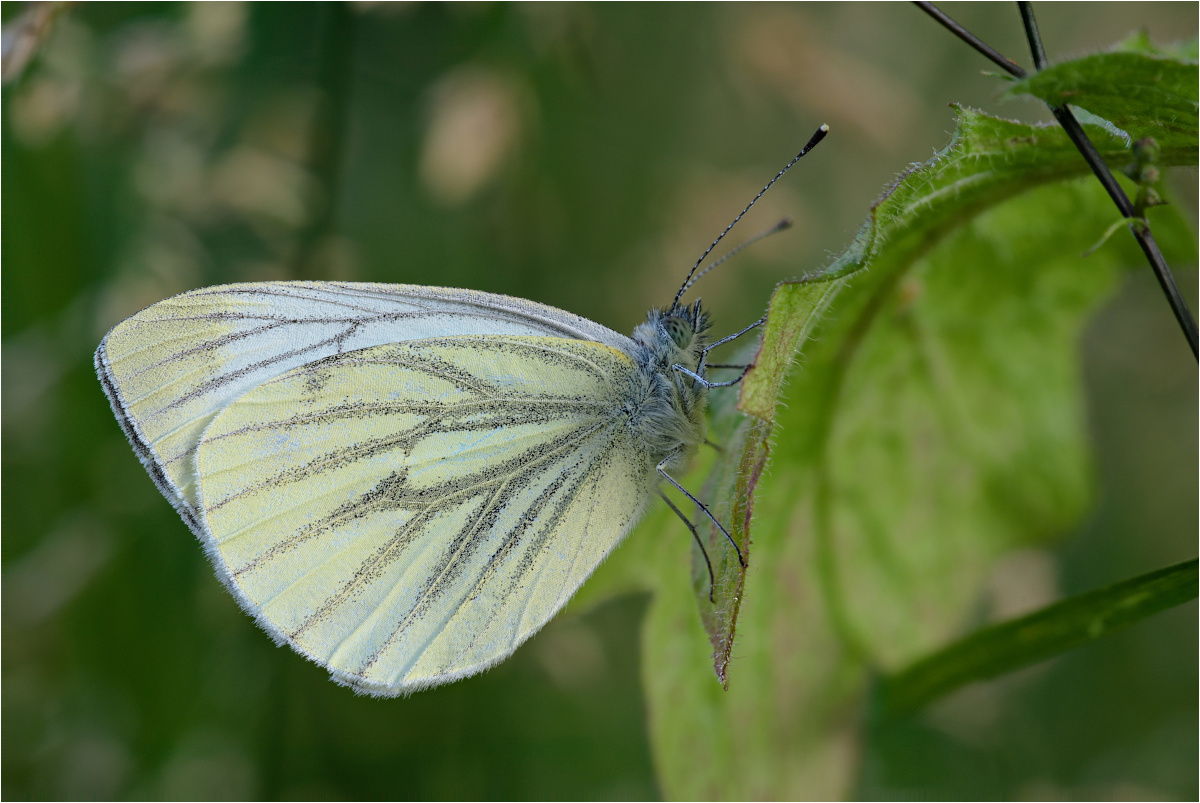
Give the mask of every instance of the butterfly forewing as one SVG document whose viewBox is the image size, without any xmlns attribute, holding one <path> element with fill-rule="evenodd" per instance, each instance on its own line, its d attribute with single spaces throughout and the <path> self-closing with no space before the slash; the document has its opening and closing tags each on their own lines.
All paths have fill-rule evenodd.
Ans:
<svg viewBox="0 0 1200 803">
<path fill-rule="evenodd" d="M 157 484 L 193 528 L 197 527 L 194 455 L 200 436 L 218 411 L 248 391 L 295 368 L 334 355 L 376 345 L 437 336 L 471 334 L 544 335 L 595 341 L 621 349 L 628 340 L 604 327 L 577 316 L 525 300 L 467 290 L 384 284 L 282 282 L 220 286 L 190 292 L 155 304 L 113 328 L 96 354 L 97 370 L 119 420 Z"/>
<path fill-rule="evenodd" d="M 329 668 L 340 679 L 367 691 L 392 695 L 470 674 L 507 656 L 555 613 L 634 524 L 655 489 L 654 459 L 631 433 L 625 411 L 645 392 L 644 379 L 626 354 L 603 344 L 552 337 L 471 336 L 428 339 L 363 349 L 298 367 L 241 395 L 213 418 L 194 455 L 206 541 L 228 584 L 271 633 Z"/>
</svg>

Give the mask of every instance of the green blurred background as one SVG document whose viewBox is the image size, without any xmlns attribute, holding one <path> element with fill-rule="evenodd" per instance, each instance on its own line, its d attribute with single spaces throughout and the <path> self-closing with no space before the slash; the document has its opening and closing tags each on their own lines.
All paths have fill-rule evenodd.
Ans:
<svg viewBox="0 0 1200 803">
<path fill-rule="evenodd" d="M 1026 119 L 1046 119 L 1033 103 L 998 104 L 987 64 L 910 5 L 114 4 L 71 5 L 55 14 L 26 69 L 3 87 L 3 780 L 4 798 L 657 798 L 644 718 L 637 634 L 646 599 L 631 596 L 554 622 L 511 659 L 485 675 L 401 700 L 360 699 L 260 632 L 215 580 L 200 548 L 135 460 L 92 373 L 91 352 L 109 327 L 140 308 L 177 292 L 218 282 L 296 278 L 387 281 L 469 287 L 537 299 L 628 332 L 651 305 L 666 303 L 696 256 L 823 121 L 833 134 L 754 209 L 742 238 L 788 215 L 797 224 L 707 278 L 700 289 L 722 332 L 760 315 L 773 283 L 818 267 L 843 248 L 890 177 L 948 141 L 952 100 Z M 1197 797 L 1197 609 L 1194 602 L 1043 666 L 953 695 L 907 726 L 867 735 L 858 797 L 1193 798 Z M 1135 272 L 1087 330 L 1081 349 L 1100 493 L 1093 514 L 1053 552 L 1019 553 L 999 566 L 991 591 L 1000 599 L 1047 601 L 1195 556 L 1197 527 L 1196 368 L 1146 268 Z M 1162 43 L 1196 36 L 1198 4 L 1039 4 L 1041 29 L 1052 58 L 1101 49 L 1140 27 Z M 946 10 L 1006 54 L 1028 63 L 1015 4 L 945 5 Z M 1170 176 L 1178 201 L 1196 218 L 1196 170 Z M 1195 309 L 1195 265 L 1177 270 Z M 3 3 L 6 31 L 29 6 Z M 683 528 L 634 536 L 687 538 Z"/>
</svg>

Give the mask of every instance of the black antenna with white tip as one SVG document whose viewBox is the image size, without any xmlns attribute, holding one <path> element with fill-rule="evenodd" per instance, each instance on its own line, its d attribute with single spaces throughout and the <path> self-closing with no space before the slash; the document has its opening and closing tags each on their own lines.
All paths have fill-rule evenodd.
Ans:
<svg viewBox="0 0 1200 803">
<path fill-rule="evenodd" d="M 745 208 L 735 218 L 704 252 L 692 268 L 673 301 L 672 307 L 677 306 L 681 297 L 694 283 L 694 276 L 697 280 L 696 272 L 700 265 L 712 250 L 774 183 L 781 177 L 798 161 L 819 143 L 829 131 L 828 124 L 822 124 L 798 154 L 782 169 L 773 177 Z"/>
</svg>

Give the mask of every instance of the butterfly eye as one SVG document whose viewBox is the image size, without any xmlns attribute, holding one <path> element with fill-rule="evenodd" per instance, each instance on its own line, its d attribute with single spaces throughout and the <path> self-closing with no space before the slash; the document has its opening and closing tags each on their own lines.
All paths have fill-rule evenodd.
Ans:
<svg viewBox="0 0 1200 803">
<path fill-rule="evenodd" d="M 678 348 L 683 349 L 687 347 L 692 339 L 694 331 L 692 325 L 684 319 L 673 315 L 669 315 L 664 318 L 662 324 L 665 330 L 672 341 Z"/>
</svg>

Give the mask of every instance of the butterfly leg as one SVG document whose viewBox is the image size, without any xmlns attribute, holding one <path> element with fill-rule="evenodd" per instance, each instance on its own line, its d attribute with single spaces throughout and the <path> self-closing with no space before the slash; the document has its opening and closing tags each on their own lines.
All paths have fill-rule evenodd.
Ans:
<svg viewBox="0 0 1200 803">
<path fill-rule="evenodd" d="M 740 383 L 752 365 L 740 366 L 743 370 L 738 377 L 733 380 L 724 382 L 712 382 L 704 378 L 697 373 L 690 370 L 678 364 L 674 364 L 672 368 L 682 373 L 707 388 L 729 387 Z"/>
<path fill-rule="evenodd" d="M 715 577 L 709 556 L 695 526 L 683 513 L 665 494 L 660 491 L 659 494 L 664 501 L 677 516 L 682 520 L 692 533 L 695 541 L 700 548 L 705 561 L 710 579 L 710 591 L 709 596 L 710 602 L 715 603 Z"/>
<path fill-rule="evenodd" d="M 702 357 L 701 364 L 703 364 L 703 357 L 710 351 L 728 342 L 735 340 L 748 332 L 764 324 L 768 320 L 764 317 L 736 333 L 725 337 L 705 347 L 702 351 Z"/>
<path fill-rule="evenodd" d="M 740 566 L 744 569 L 747 565 L 740 548 L 726 529 L 713 515 L 707 507 L 669 475 L 663 467 L 671 458 L 669 457 L 657 466 L 657 471 L 669 482 L 701 509 L 705 514 L 721 531 L 737 553 Z"/>
<path fill-rule="evenodd" d="M 697 371 L 694 372 L 678 364 L 672 365 L 673 369 L 677 370 L 708 388 L 732 386 L 740 382 L 748 371 L 751 365 L 741 366 L 719 366 L 723 367 L 742 367 L 742 372 L 735 380 L 719 383 L 711 382 L 703 378 L 700 374 L 704 370 L 707 353 L 713 349 L 738 338 L 750 331 L 762 325 L 767 321 L 764 317 L 746 327 L 738 332 L 720 339 L 702 349 Z"/>
</svg>

